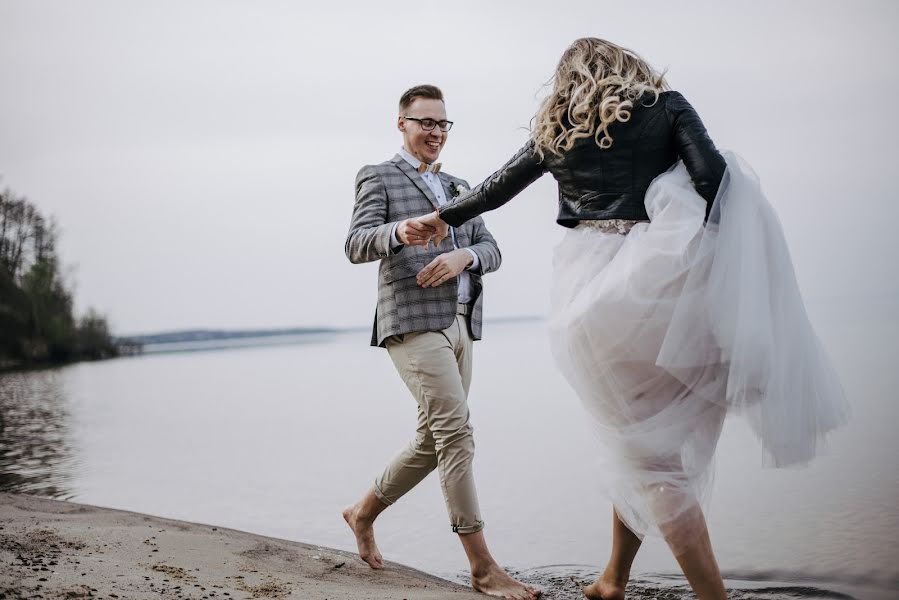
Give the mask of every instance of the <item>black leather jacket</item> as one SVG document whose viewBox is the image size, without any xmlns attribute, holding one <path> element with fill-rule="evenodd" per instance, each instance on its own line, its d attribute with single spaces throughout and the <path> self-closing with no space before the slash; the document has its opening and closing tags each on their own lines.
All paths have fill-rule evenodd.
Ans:
<svg viewBox="0 0 899 600">
<path fill-rule="evenodd" d="M 565 227 L 574 227 L 582 220 L 616 219 L 649 220 L 644 205 L 645 192 L 654 178 L 668 170 L 678 159 L 682 159 L 699 194 L 705 198 L 710 209 L 726 167 L 725 161 L 714 145 L 697 113 L 679 92 L 669 91 L 660 94 L 657 102 L 646 107 L 654 98 L 654 94 L 646 94 L 636 102 L 629 122 L 615 122 L 608 128 L 614 144 L 608 149 L 599 148 L 592 136 L 578 141 L 573 148 L 561 157 L 548 153 L 540 161 L 532 139 L 502 167 L 474 189 L 438 209 L 441 219 L 455 227 L 480 214 L 503 205 L 548 171 L 557 179 L 559 190 L 559 211 L 557 222 Z"/>
</svg>

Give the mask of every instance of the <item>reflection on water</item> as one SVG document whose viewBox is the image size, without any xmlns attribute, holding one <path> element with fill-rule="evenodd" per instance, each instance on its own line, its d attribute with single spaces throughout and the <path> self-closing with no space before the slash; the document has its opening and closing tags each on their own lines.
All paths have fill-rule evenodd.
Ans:
<svg viewBox="0 0 899 600">
<path fill-rule="evenodd" d="M 38 372 L 16 373 L 0 376 L 0 491 L 34 494 L 63 500 L 72 498 L 70 485 L 75 463 L 75 457 L 70 434 L 70 413 L 61 375 L 58 369 Z"/>
</svg>

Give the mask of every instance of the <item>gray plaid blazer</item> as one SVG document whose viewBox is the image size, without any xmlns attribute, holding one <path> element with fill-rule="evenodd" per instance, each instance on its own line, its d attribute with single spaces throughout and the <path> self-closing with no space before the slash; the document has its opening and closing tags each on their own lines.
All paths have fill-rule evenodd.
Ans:
<svg viewBox="0 0 899 600">
<path fill-rule="evenodd" d="M 380 260 L 378 279 L 378 297 L 371 342 L 372 346 L 383 346 L 387 337 L 417 331 L 440 331 L 450 326 L 455 318 L 458 298 L 458 278 L 454 278 L 435 288 L 421 288 L 416 282 L 416 274 L 437 256 L 453 249 L 451 237 L 443 240 L 438 248 L 400 245 L 394 250 L 390 249 L 391 230 L 396 222 L 433 212 L 437 204 L 433 193 L 416 170 L 398 154 L 390 160 L 377 165 L 363 166 L 356 178 L 356 198 L 345 246 L 346 257 L 354 264 Z M 500 249 L 479 216 L 454 229 L 458 245 L 469 248 L 478 255 L 479 268 L 471 273 L 473 305 L 470 321 L 472 338 L 481 339 L 483 289 L 481 276 L 499 268 L 501 261 Z M 437 175 L 443 184 L 448 199 L 452 198 L 450 183 L 468 186 L 467 182 L 441 172 Z"/>
</svg>

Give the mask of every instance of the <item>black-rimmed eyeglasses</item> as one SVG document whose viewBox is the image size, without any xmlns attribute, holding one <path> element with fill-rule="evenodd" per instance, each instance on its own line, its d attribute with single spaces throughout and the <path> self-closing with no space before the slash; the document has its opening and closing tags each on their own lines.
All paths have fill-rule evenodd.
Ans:
<svg viewBox="0 0 899 600">
<path fill-rule="evenodd" d="M 426 131 L 432 131 L 436 125 L 442 132 L 448 132 L 452 127 L 453 121 L 443 120 L 438 121 L 433 119 L 427 118 L 422 119 L 405 116 L 403 116 L 404 119 L 418 122 L 422 129 Z"/>
</svg>

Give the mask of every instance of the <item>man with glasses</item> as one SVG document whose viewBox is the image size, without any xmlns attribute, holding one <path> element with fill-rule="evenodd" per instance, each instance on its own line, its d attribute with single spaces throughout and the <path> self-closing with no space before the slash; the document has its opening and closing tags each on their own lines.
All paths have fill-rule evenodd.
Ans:
<svg viewBox="0 0 899 600">
<path fill-rule="evenodd" d="M 437 468 L 453 532 L 457 533 L 471 564 L 472 584 L 476 589 L 492 595 L 523 600 L 535 598 L 539 593 L 508 576 L 492 557 L 486 545 L 472 471 L 474 444 L 467 403 L 471 375 L 472 341 L 481 338 L 482 298 L 481 276 L 497 269 L 501 261 L 500 250 L 479 216 L 453 231 L 437 248 L 428 245 L 433 230 L 416 222 L 468 186 L 466 182 L 442 172 L 437 160 L 453 123 L 447 119 L 442 92 L 433 85 L 420 85 L 405 91 L 400 100 L 397 126 L 403 137 L 403 148 L 389 161 L 361 168 L 356 178 L 356 200 L 344 251 L 353 264 L 379 260 L 378 298 L 371 345 L 386 347 L 396 368 L 418 403 L 418 424 L 414 439 L 389 464 L 362 499 L 342 513 L 355 535 L 360 557 L 374 569 L 383 568 L 383 560 L 374 540 L 373 523 L 377 516 Z"/>
</svg>

